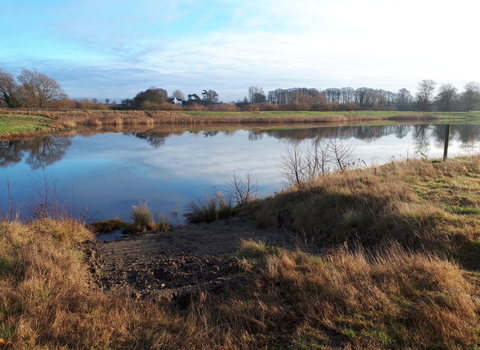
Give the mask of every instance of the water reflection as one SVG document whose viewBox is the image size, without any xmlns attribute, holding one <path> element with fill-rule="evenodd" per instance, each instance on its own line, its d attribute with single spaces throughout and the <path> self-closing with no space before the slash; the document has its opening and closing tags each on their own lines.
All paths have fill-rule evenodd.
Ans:
<svg viewBox="0 0 480 350">
<path fill-rule="evenodd" d="M 336 126 L 316 128 L 267 130 L 248 130 L 248 141 L 261 141 L 266 136 L 293 143 L 309 139 L 337 138 L 345 140 L 354 139 L 369 143 L 374 142 L 386 136 L 392 135 L 401 140 L 411 133 L 413 142 L 413 146 L 416 153 L 425 155 L 429 153 L 432 140 L 437 148 L 444 147 L 447 125 L 439 125 L 417 124 L 419 125 L 359 126 Z M 25 157 L 25 162 L 34 170 L 44 168 L 61 160 L 65 155 L 72 142 L 71 137 L 45 136 L 29 140 L 0 141 L 0 167 L 7 167 L 20 163 Z M 451 125 L 450 140 L 457 140 L 462 148 L 472 148 L 480 138 L 480 125 Z M 182 135 L 184 132 L 168 132 L 146 131 L 142 132 L 123 133 L 124 135 L 131 136 L 144 140 L 151 146 L 156 149 L 165 145 L 167 138 L 177 135 Z M 234 136 L 239 130 L 217 131 L 207 130 L 205 131 L 190 131 L 189 134 L 202 135 L 206 138 L 219 136 Z"/>
<path fill-rule="evenodd" d="M 0 167 L 7 167 L 21 162 L 26 155 L 26 162 L 30 167 L 33 170 L 44 168 L 57 162 L 65 156 L 66 152 L 71 145 L 71 139 L 66 137 L 49 136 L 45 136 L 29 140 L 22 140 L 4 141 L 0 142 Z"/>
<path fill-rule="evenodd" d="M 281 189 L 284 181 L 278 168 L 280 156 L 287 150 L 285 144 L 298 144 L 303 147 L 309 144 L 312 139 L 341 139 L 355 147 L 354 159 L 360 159 L 368 165 L 388 162 L 392 156 L 404 157 L 412 152 L 438 158 L 443 154 L 446 129 L 446 125 L 408 125 L 362 126 L 330 126 L 311 128 L 256 130 L 210 130 L 171 132 L 155 130 L 109 133 L 69 137 L 49 136 L 34 139 L 0 142 L 0 207 L 4 212 L 7 199 L 5 185 L 7 180 L 11 183 L 12 195 L 18 203 L 32 195 L 27 191 L 31 185 L 32 173 L 41 174 L 45 170 L 73 195 L 79 208 L 88 205 L 95 220 L 112 219 L 118 216 L 122 219 L 129 220 L 131 205 L 136 205 L 138 201 L 147 201 L 153 210 L 167 215 L 174 209 L 178 210 L 180 217 L 187 202 L 212 193 L 212 187 L 225 190 L 227 177 L 235 173 L 243 176 L 248 172 L 256 176 L 262 189 L 262 195 L 269 195 Z M 480 125 L 452 125 L 450 135 L 450 152 L 452 156 L 471 148 L 480 140 Z"/>
</svg>

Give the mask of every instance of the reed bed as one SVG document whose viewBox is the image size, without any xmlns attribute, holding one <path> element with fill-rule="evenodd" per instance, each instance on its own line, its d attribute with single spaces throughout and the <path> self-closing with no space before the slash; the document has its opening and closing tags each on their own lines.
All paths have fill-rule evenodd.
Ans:
<svg viewBox="0 0 480 350">
<path fill-rule="evenodd" d="M 171 125 L 175 124 L 180 125 L 196 125 L 232 123 L 237 124 L 279 124 L 306 123 L 359 122 L 364 121 L 379 120 L 378 117 L 366 115 L 315 115 L 292 112 L 279 114 L 269 113 L 218 112 L 203 112 L 195 114 L 167 111 L 108 111 L 86 110 L 56 111 L 19 111 L 18 114 L 33 115 L 40 115 L 52 119 L 54 126 L 61 129 L 82 126 L 105 126 L 112 125 L 116 126 L 125 125 L 157 125 L 162 124 Z"/>
</svg>

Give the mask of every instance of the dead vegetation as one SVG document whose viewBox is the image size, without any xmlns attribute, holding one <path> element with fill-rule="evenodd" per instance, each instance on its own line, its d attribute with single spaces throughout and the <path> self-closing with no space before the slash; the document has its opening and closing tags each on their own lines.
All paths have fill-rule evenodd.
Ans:
<svg viewBox="0 0 480 350">
<path fill-rule="evenodd" d="M 295 229 L 304 243 L 330 245 L 322 254 L 310 254 L 298 249 L 287 250 L 255 241 L 244 241 L 230 264 L 232 276 L 241 276 L 245 282 L 237 288 L 218 294 L 208 293 L 200 286 L 186 308 L 181 309 L 165 301 L 132 299 L 132 290 L 126 289 L 115 294 L 106 293 L 93 284 L 85 256 L 77 244 L 94 236 L 77 221 L 66 218 L 55 220 L 46 217 L 25 224 L 12 219 L 0 222 L 0 339 L 0 347 L 40 349 L 374 349 L 473 349 L 478 346 L 480 285 L 477 271 L 479 251 L 480 157 L 470 157 L 441 163 L 419 160 L 388 164 L 384 166 L 329 174 L 298 184 L 274 197 L 261 201 L 247 201 L 242 208 L 263 225 L 281 225 Z"/>
</svg>

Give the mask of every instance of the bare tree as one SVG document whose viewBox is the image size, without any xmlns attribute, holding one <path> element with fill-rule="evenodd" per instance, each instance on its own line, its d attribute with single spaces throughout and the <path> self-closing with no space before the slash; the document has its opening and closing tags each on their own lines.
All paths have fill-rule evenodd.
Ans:
<svg viewBox="0 0 480 350">
<path fill-rule="evenodd" d="M 461 96 L 464 107 L 465 110 L 469 111 L 473 110 L 479 106 L 480 104 L 480 84 L 477 82 L 472 81 L 465 84 L 464 89 L 464 91 Z"/>
<path fill-rule="evenodd" d="M 9 108 L 15 108 L 20 107 L 21 104 L 18 97 L 18 86 L 14 79 L 12 75 L 3 69 L 0 69 L 0 100 L 2 100 L 6 103 Z"/>
<path fill-rule="evenodd" d="M 398 91 L 397 96 L 397 108 L 402 111 L 408 110 L 411 108 L 412 100 L 412 96 L 409 90 L 403 88 Z"/>
<path fill-rule="evenodd" d="M 350 167 L 356 167 L 362 162 L 353 158 L 354 147 L 345 143 L 338 139 L 331 139 L 326 142 L 317 137 L 311 143 L 308 147 L 302 150 L 297 142 L 292 146 L 287 148 L 286 153 L 280 158 L 280 167 L 282 175 L 285 177 L 289 185 L 305 183 L 319 176 L 328 174 L 334 167 L 341 171 L 343 171 Z"/>
<path fill-rule="evenodd" d="M 422 80 L 422 81 L 418 83 L 418 90 L 416 95 L 417 101 L 417 109 L 423 111 L 427 111 L 430 107 L 432 104 L 431 97 L 432 99 L 433 91 L 435 90 L 436 82 L 432 80 Z"/>
<path fill-rule="evenodd" d="M 27 69 L 22 69 L 22 74 L 18 76 L 18 80 L 22 85 L 25 94 L 26 102 L 32 107 L 43 108 L 47 102 L 66 99 L 67 96 L 58 83 L 54 79 L 43 74 L 35 70 L 31 71 Z"/>
<path fill-rule="evenodd" d="M 238 206 L 246 203 L 257 198 L 259 190 L 258 182 L 255 176 L 247 172 L 245 180 L 242 178 L 235 173 L 234 173 L 232 177 L 228 177 L 227 185 L 229 189 L 230 195 Z"/>
<path fill-rule="evenodd" d="M 333 163 L 337 165 L 339 170 L 343 171 L 349 167 L 356 165 L 354 159 L 352 156 L 354 149 L 350 144 L 346 144 L 337 138 L 329 140 L 327 144 L 327 153 L 329 158 Z"/>
<path fill-rule="evenodd" d="M 452 110 L 453 106 L 456 101 L 458 95 L 457 90 L 452 84 L 442 84 L 436 97 L 435 98 L 435 102 L 439 111 L 448 111 Z"/>
<path fill-rule="evenodd" d="M 264 91 L 262 87 L 254 86 L 250 86 L 248 90 L 248 95 L 250 103 L 253 104 L 262 103 L 266 101 L 266 96 Z"/>
<path fill-rule="evenodd" d="M 173 91 L 172 96 L 172 97 L 177 99 L 178 100 L 184 101 L 185 99 L 185 97 L 182 91 L 178 89 L 177 89 Z"/>
<path fill-rule="evenodd" d="M 281 157 L 280 162 L 281 173 L 286 179 L 289 185 L 295 184 L 299 184 L 308 180 L 305 175 L 304 171 L 305 167 L 305 163 L 308 159 L 305 154 L 300 148 L 298 143 L 296 143 L 292 146 L 287 148 L 285 154 Z"/>
</svg>

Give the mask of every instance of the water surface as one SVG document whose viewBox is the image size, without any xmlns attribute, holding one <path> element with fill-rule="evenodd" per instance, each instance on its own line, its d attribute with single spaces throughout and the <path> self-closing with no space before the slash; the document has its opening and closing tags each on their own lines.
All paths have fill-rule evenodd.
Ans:
<svg viewBox="0 0 480 350">
<path fill-rule="evenodd" d="M 354 148 L 354 157 L 366 165 L 387 163 L 393 159 L 398 160 L 415 157 L 440 158 L 443 153 L 445 125 L 397 125 L 391 126 L 324 127 L 311 129 L 211 131 L 171 133 L 149 131 L 132 133 L 107 133 L 85 136 L 79 135 L 71 137 L 47 136 L 34 139 L 0 142 L 0 201 L 3 214 L 7 210 L 9 193 L 17 207 L 22 206 L 23 216 L 28 215 L 31 198 L 37 196 L 45 180 L 59 192 L 59 199 L 78 212 L 88 207 L 87 220 L 91 221 L 118 218 L 129 221 L 131 206 L 141 202 L 148 202 L 153 211 L 168 216 L 174 221 L 177 214 L 180 223 L 187 202 L 227 188 L 226 181 L 235 173 L 243 177 L 248 172 L 256 177 L 261 188 L 261 196 L 271 195 L 285 186 L 285 180 L 280 173 L 279 160 L 290 146 L 306 147 L 314 139 L 338 139 Z M 449 156 L 453 156 L 475 152 L 480 135 L 480 126 L 454 125 L 451 130 Z"/>
</svg>

